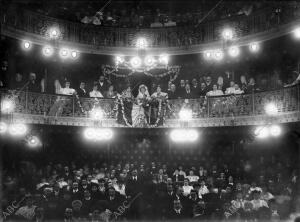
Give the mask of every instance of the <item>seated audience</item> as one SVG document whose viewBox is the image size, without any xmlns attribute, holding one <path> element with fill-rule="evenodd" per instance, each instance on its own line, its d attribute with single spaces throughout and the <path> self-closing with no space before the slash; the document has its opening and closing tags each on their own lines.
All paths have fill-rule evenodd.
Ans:
<svg viewBox="0 0 300 222">
<path fill-rule="evenodd" d="M 185 80 L 180 80 L 180 84 L 178 88 L 176 89 L 178 98 L 184 98 L 186 94 L 186 90 L 185 85 L 186 85 Z"/>
<path fill-rule="evenodd" d="M 41 88 L 40 83 L 38 83 L 36 78 L 36 74 L 31 72 L 29 75 L 29 78 L 27 86 L 27 90 L 31 92 L 41 92 Z"/>
<path fill-rule="evenodd" d="M 105 79 L 104 75 L 100 75 L 98 82 L 97 81 L 98 87 L 99 92 L 100 90 L 101 95 L 105 95 L 105 92 L 108 91 L 109 85 L 110 85 L 109 81 Z M 95 96 L 93 97 L 97 97 L 99 96 Z"/>
<path fill-rule="evenodd" d="M 235 82 L 234 81 L 230 81 L 230 87 L 227 88 L 225 92 L 225 94 L 235 94 Z"/>
<path fill-rule="evenodd" d="M 204 96 L 206 96 L 208 91 L 207 92 L 206 84 L 203 82 L 201 82 L 199 91 L 199 95 L 203 97 Z"/>
<path fill-rule="evenodd" d="M 81 82 L 79 88 L 75 91 L 77 91 L 77 95 L 80 97 L 87 97 L 87 92 L 85 88 L 86 85 L 85 82 Z"/>
<path fill-rule="evenodd" d="M 185 91 L 183 95 L 183 98 L 188 99 L 194 99 L 195 98 L 195 94 L 194 94 L 192 90 L 191 92 L 190 86 L 191 85 L 187 84 L 185 86 Z"/>
<path fill-rule="evenodd" d="M 104 98 L 102 94 L 98 89 L 98 84 L 96 84 L 93 86 L 93 90 L 91 92 L 90 90 L 89 96 L 92 98 Z"/>
<path fill-rule="evenodd" d="M 106 93 L 105 99 L 106 98 L 116 98 L 117 94 L 118 93 L 114 90 L 114 86 L 112 85 L 110 85 L 107 92 Z"/>
<path fill-rule="evenodd" d="M 176 88 L 175 84 L 171 84 L 170 89 L 167 93 L 168 93 L 168 99 L 177 99 L 178 98 L 176 90 Z"/>
<path fill-rule="evenodd" d="M 216 84 L 213 85 L 213 90 L 212 90 L 208 92 L 207 91 L 207 96 L 218 96 L 225 95 L 222 93 L 224 92 L 218 89 Z"/>
</svg>

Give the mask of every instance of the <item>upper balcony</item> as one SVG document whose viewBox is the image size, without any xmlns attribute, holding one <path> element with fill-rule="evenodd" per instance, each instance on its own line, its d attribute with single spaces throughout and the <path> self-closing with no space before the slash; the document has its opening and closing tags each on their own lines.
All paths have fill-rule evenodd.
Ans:
<svg viewBox="0 0 300 222">
<path fill-rule="evenodd" d="M 148 116 L 149 123 L 135 126 L 144 128 L 161 127 L 169 128 L 180 127 L 213 127 L 228 126 L 261 125 L 266 124 L 296 122 L 300 121 L 300 85 L 273 91 L 261 92 L 257 93 L 216 97 L 203 97 L 199 99 L 191 100 L 170 100 L 161 103 L 161 106 L 155 102 L 149 103 Z M 71 96 L 54 95 L 25 92 L 10 92 L 1 92 L 1 101 L 8 99 L 14 102 L 14 108 L 13 112 L 2 116 L 2 121 L 22 122 L 32 124 L 68 125 L 77 126 L 125 127 L 132 127 L 132 125 L 126 123 L 125 119 L 129 122 L 131 110 L 129 105 L 129 109 L 124 108 L 124 100 L 118 99 L 104 99 L 82 98 Z M 102 120 L 96 120 L 90 117 L 91 111 L 95 108 L 101 108 L 104 113 Z M 183 109 L 187 109 L 192 111 L 192 118 L 184 121 L 179 118 L 179 112 Z M 265 106 L 270 103 L 274 104 L 277 108 L 276 115 L 267 115 L 265 111 Z"/>
<path fill-rule="evenodd" d="M 128 28 L 101 27 L 70 22 L 49 17 L 31 11 L 23 10 L 8 10 L 2 9 L 1 16 L 1 34 L 15 38 L 22 39 L 26 38 L 37 44 L 43 44 L 50 41 L 45 35 L 48 28 L 54 26 L 58 27 L 61 30 L 62 38 L 54 44 L 60 45 L 76 47 L 80 52 L 111 55 L 119 53 L 130 56 L 135 55 L 137 51 L 134 45 L 134 40 L 141 36 L 146 37 L 149 41 L 149 45 L 148 52 L 154 55 L 158 55 L 163 51 L 172 55 L 198 53 L 207 49 L 225 47 L 227 43 L 221 40 L 221 33 L 224 27 L 231 27 L 235 32 L 235 38 L 233 41 L 235 45 L 246 45 L 253 41 L 263 41 L 287 34 L 300 22 L 300 4 L 296 2 L 278 2 L 275 6 L 262 9 L 248 16 L 233 17 L 229 19 L 202 23 L 197 26 L 153 28 L 144 29 Z"/>
</svg>

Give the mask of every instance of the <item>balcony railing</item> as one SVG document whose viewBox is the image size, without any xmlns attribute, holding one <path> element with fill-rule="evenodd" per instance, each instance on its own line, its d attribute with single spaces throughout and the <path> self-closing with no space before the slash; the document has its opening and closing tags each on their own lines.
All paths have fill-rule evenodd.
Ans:
<svg viewBox="0 0 300 222">
<path fill-rule="evenodd" d="M 233 121 L 241 121 L 236 125 L 248 125 L 259 124 L 259 121 L 292 122 L 300 121 L 300 84 L 292 87 L 273 91 L 261 92 L 249 94 L 214 97 L 202 97 L 198 99 L 187 100 L 182 99 L 170 100 L 164 105 L 163 120 L 159 126 L 166 127 L 177 127 L 179 123 L 179 111 L 183 109 L 192 109 L 193 120 L 186 121 L 187 126 L 195 127 L 216 125 L 220 126 L 231 125 Z M 116 127 L 123 126 L 117 123 L 117 115 L 118 105 L 117 100 L 113 99 L 78 98 L 74 96 L 53 95 L 28 92 L 1 92 L 1 102 L 8 98 L 15 103 L 13 114 L 3 116 L 3 118 L 12 118 L 16 121 L 25 121 L 29 123 L 56 124 L 71 125 L 91 125 L 96 121 L 92 119 L 89 113 L 94 107 L 101 108 L 104 112 L 104 119 L 102 120 L 105 126 Z M 277 107 L 278 115 L 268 118 L 265 113 L 265 106 L 272 102 Z"/>
<path fill-rule="evenodd" d="M 162 47 L 186 47 L 220 40 L 220 34 L 225 25 L 232 27 L 235 31 L 237 37 L 268 31 L 296 20 L 300 18 L 300 8 L 298 3 L 279 3 L 275 6 L 270 8 L 263 9 L 248 16 L 233 17 L 225 20 L 209 22 L 200 24 L 196 27 L 175 27 L 153 28 L 143 29 L 125 28 L 101 27 L 90 25 L 86 25 L 57 19 L 29 11 L 21 10 L 8 10 L 2 9 L 1 18 L 0 17 L 2 30 L 8 30 L 12 31 L 17 30 L 29 33 L 44 36 L 48 27 L 55 26 L 59 27 L 62 33 L 62 40 L 70 42 L 74 42 L 99 47 L 130 47 L 134 46 L 134 40 L 138 36 L 146 36 L 150 41 L 149 47 L 155 48 Z"/>
</svg>

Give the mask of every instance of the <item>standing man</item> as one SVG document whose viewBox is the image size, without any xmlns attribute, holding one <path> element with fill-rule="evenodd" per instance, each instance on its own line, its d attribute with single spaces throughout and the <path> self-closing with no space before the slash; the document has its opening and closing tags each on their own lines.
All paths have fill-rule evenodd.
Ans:
<svg viewBox="0 0 300 222">
<path fill-rule="evenodd" d="M 131 174 L 131 176 L 128 180 L 125 189 L 125 193 L 127 194 L 129 201 L 133 201 L 129 209 L 129 219 L 135 220 L 139 220 L 141 215 L 141 212 L 143 208 L 143 204 L 142 199 L 139 193 L 142 193 L 143 182 L 141 178 L 138 176 L 137 171 L 138 170 L 134 169 Z"/>
<path fill-rule="evenodd" d="M 108 90 L 110 83 L 105 79 L 104 75 L 100 75 L 98 83 L 98 90 L 102 93 L 100 94 L 105 95 Z"/>
</svg>

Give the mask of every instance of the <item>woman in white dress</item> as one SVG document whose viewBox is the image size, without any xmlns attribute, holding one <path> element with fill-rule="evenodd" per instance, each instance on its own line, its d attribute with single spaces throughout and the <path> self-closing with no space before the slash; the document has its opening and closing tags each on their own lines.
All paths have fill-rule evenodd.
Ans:
<svg viewBox="0 0 300 222">
<path fill-rule="evenodd" d="M 144 85 L 143 84 L 139 86 L 139 92 L 137 96 L 133 105 L 132 112 L 132 122 L 134 127 L 140 127 L 144 126 L 147 122 L 145 113 L 145 109 L 148 105 L 149 108 L 149 104 L 150 98 L 151 100 L 148 90 L 148 88 Z"/>
</svg>

